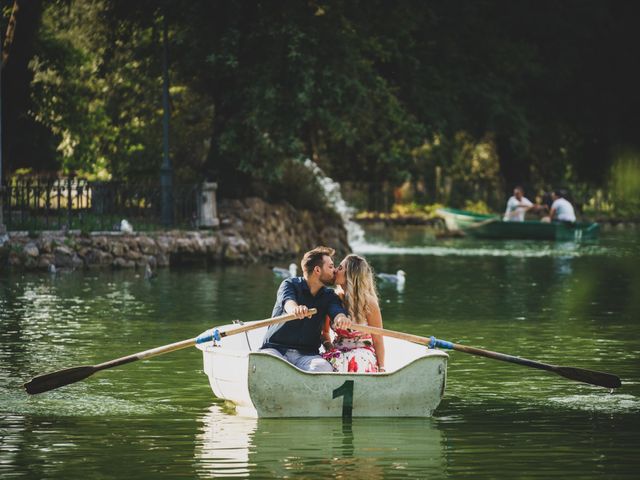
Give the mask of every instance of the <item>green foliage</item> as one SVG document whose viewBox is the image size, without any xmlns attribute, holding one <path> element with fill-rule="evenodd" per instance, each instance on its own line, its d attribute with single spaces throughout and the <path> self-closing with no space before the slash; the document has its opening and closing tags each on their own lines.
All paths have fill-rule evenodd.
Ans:
<svg viewBox="0 0 640 480">
<path fill-rule="evenodd" d="M 633 217 L 638 218 L 640 210 L 640 152 L 631 149 L 627 149 L 619 153 L 617 160 L 611 170 L 610 185 L 610 189 L 615 207 L 615 211 L 623 217 Z"/>
<path fill-rule="evenodd" d="M 472 202 L 474 201 L 466 201 L 465 204 L 464 209 L 475 213 L 482 214 L 488 214 L 492 213 L 489 208 L 484 202 L 480 201 Z"/>
<path fill-rule="evenodd" d="M 394 204 L 393 208 L 392 213 L 397 214 L 401 216 L 405 216 L 424 215 L 423 206 L 415 202 L 411 202 L 409 203 L 398 203 Z"/>
<path fill-rule="evenodd" d="M 311 175 L 309 169 L 305 167 L 302 162 L 293 160 L 287 160 L 282 164 L 282 168 L 278 170 L 279 176 L 273 179 L 267 186 L 266 196 L 279 201 L 287 201 L 294 206 L 305 209 L 314 210 L 319 210 L 325 208 L 321 187 L 317 179 Z"/>
<path fill-rule="evenodd" d="M 415 202 L 410 202 L 406 203 L 395 203 L 390 213 L 364 211 L 357 214 L 356 218 L 360 220 L 368 220 L 372 219 L 379 220 L 388 220 L 405 219 L 413 217 L 426 221 L 439 217 L 437 210 L 444 207 L 444 205 L 438 203 L 428 204 L 422 204 Z"/>
<path fill-rule="evenodd" d="M 423 182 L 428 200 L 462 206 L 467 199 L 496 206 L 517 182 L 532 190 L 562 183 L 586 191 L 586 185 L 607 186 L 607 172 L 614 166 L 610 186 L 620 193 L 628 190 L 617 178 L 627 178 L 614 153 L 620 145 L 638 146 L 639 76 L 630 50 L 619 46 L 636 44 L 638 2 L 539 2 L 486 0 L 481 2 L 423 2 L 371 0 L 324 2 L 285 0 L 281 2 L 185 0 L 162 1 L 142 0 L 63 0 L 45 2 L 34 56 L 31 60 L 33 110 L 29 113 L 57 144 L 57 153 L 61 169 L 95 179 L 158 178 L 162 157 L 162 79 L 163 25 L 167 20 L 171 93 L 170 154 L 176 183 L 216 179 L 222 196 L 257 194 L 313 205 L 314 182 L 303 175 L 295 182 L 297 191 L 280 187 L 290 184 L 296 168 L 288 159 L 312 157 L 333 179 L 354 181 Z M 622 204 L 635 205 L 624 192 Z M 28 142 L 32 132 L 22 132 Z"/>
</svg>

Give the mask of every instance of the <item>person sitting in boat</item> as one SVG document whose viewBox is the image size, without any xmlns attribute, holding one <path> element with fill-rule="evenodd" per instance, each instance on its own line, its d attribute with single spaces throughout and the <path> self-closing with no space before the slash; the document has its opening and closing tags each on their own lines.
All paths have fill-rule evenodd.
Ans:
<svg viewBox="0 0 640 480">
<path fill-rule="evenodd" d="M 318 372 L 332 372 L 334 367 L 320 355 L 321 336 L 326 316 L 331 319 L 333 328 L 344 329 L 349 328 L 351 322 L 338 296 L 327 286 L 335 284 L 336 272 L 332 257 L 336 253 L 333 249 L 326 247 L 318 247 L 305 253 L 301 262 L 303 277 L 293 277 L 285 279 L 279 287 L 272 317 L 281 315 L 294 313 L 300 319 L 269 326 L 261 350 L 281 358 L 303 370 Z M 310 318 L 306 316 L 310 308 L 317 308 L 317 313 Z"/>
<path fill-rule="evenodd" d="M 567 192 L 563 189 L 553 190 L 551 194 L 552 204 L 551 204 L 549 216 L 542 219 L 542 220 L 547 222 L 554 221 L 575 223 L 576 219 L 575 212 L 573 205 L 565 198 L 567 196 Z"/>
<path fill-rule="evenodd" d="M 529 199 L 524 196 L 524 189 L 520 186 L 516 186 L 513 191 L 513 196 L 510 197 L 507 203 L 503 221 L 512 221 L 523 222 L 525 219 L 525 215 L 528 210 L 534 208 L 535 206 Z"/>
<path fill-rule="evenodd" d="M 374 276 L 371 267 L 365 259 L 355 254 L 350 254 L 342 261 L 337 269 L 336 277 L 337 293 L 341 298 L 352 322 L 382 328 L 382 318 L 375 286 Z M 382 335 L 373 335 L 338 327 L 334 327 L 336 334 L 333 343 L 325 341 L 324 345 L 325 349 L 324 358 L 328 360 L 336 372 L 385 372 L 385 358 L 384 341 Z M 327 319 L 324 334 L 329 330 L 329 319 Z"/>
</svg>

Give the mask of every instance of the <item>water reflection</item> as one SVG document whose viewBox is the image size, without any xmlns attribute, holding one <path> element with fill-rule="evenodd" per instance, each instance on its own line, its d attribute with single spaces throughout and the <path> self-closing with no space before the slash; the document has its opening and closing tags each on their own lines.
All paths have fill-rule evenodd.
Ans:
<svg viewBox="0 0 640 480">
<path fill-rule="evenodd" d="M 316 419 L 252 419 L 227 414 L 217 405 L 212 405 L 201 418 L 202 428 L 196 439 L 197 472 L 201 478 L 257 476 L 271 478 L 298 476 L 309 478 L 391 478 L 424 477 L 425 472 L 443 472 L 445 466 L 442 435 L 432 419 L 392 419 L 363 418 L 344 421 L 338 418 Z"/>
<path fill-rule="evenodd" d="M 192 478 L 199 477 L 390 478 L 564 478 L 570 470 L 572 478 L 635 478 L 640 467 L 637 450 L 640 439 L 640 380 L 638 339 L 640 335 L 640 246 L 636 234 L 603 237 L 598 245 L 529 244 L 501 242 L 441 241 L 425 238 L 424 229 L 415 229 L 415 238 L 389 243 L 389 254 L 368 256 L 377 271 L 407 271 L 404 293 L 392 285 L 379 285 L 384 324 L 391 329 L 441 338 L 549 363 L 606 371 L 620 375 L 624 385 L 614 394 L 549 373 L 452 351 L 446 396 L 432 419 L 357 419 L 345 425 L 339 419 L 305 420 L 252 420 L 227 415 L 211 405 L 211 391 L 202 370 L 202 354 L 194 348 L 105 371 L 84 381 L 35 397 L 28 397 L 20 386 L 31 376 L 60 368 L 96 363 L 194 336 L 205 329 L 239 318 L 245 321 L 268 317 L 278 285 L 267 265 L 198 269 L 162 269 L 151 283 L 134 271 L 77 272 L 58 276 L 0 271 L 0 478 Z"/>
<path fill-rule="evenodd" d="M 490 257 L 521 258 L 570 257 L 577 258 L 602 256 L 624 258 L 637 256 L 638 251 L 636 243 L 618 239 L 614 244 L 606 234 L 602 240 L 584 242 L 566 241 L 562 242 L 531 240 L 503 240 L 499 241 L 468 238 L 437 239 L 427 234 L 425 227 L 405 227 L 401 229 L 385 228 L 378 228 L 374 226 L 366 226 L 366 241 L 351 245 L 355 252 L 362 255 L 418 256 L 453 257 Z"/>
<path fill-rule="evenodd" d="M 557 278 L 560 277 L 570 276 L 573 272 L 572 263 L 573 258 L 569 256 L 554 257 L 554 270 Z"/>
</svg>

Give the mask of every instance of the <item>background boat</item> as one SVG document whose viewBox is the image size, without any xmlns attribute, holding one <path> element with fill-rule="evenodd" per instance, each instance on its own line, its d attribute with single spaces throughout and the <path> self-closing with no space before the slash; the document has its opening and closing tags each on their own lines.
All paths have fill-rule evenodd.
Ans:
<svg viewBox="0 0 640 480">
<path fill-rule="evenodd" d="M 494 239 L 520 239 L 543 240 L 576 241 L 597 239 L 600 229 L 598 223 L 582 222 L 569 223 L 565 222 L 543 222 L 539 221 L 507 222 L 497 215 L 479 214 L 469 211 L 446 208 L 441 208 L 437 212 L 444 220 L 448 230 L 452 232 L 461 232 L 472 237 Z"/>
</svg>

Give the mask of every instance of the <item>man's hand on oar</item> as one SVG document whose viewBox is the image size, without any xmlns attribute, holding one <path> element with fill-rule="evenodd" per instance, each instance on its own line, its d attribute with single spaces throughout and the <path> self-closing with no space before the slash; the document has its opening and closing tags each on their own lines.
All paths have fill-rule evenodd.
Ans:
<svg viewBox="0 0 640 480">
<path fill-rule="evenodd" d="M 550 371 L 568 379 L 607 388 L 617 388 L 621 386 L 621 379 L 614 374 L 586 369 L 548 364 L 510 355 L 458 344 L 438 339 L 434 337 L 429 338 L 354 323 L 350 328 L 367 333 L 388 336 L 427 346 L 431 348 L 441 348 L 454 350 L 529 367 Z"/>
<path fill-rule="evenodd" d="M 259 321 L 236 328 L 221 332 L 216 329 L 197 337 L 155 348 L 95 365 L 73 367 L 37 376 L 23 385 L 28 394 L 37 394 L 51 390 L 83 380 L 98 371 L 118 366 L 170 352 L 214 340 L 219 340 L 224 337 L 241 333 L 251 330 L 297 319 L 297 314 L 287 314 Z M 317 309 L 309 309 L 307 316 L 312 316 L 317 313 Z"/>
</svg>

